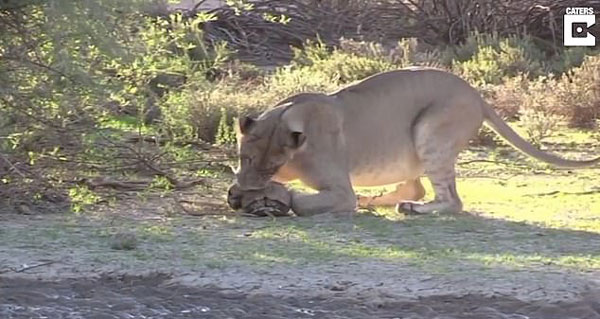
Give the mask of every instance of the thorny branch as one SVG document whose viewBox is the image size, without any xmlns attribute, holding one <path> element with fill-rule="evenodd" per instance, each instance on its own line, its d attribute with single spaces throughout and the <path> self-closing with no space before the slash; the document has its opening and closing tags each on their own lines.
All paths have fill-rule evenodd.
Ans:
<svg viewBox="0 0 600 319">
<path fill-rule="evenodd" d="M 142 153 L 141 149 L 137 149 L 125 143 L 119 142 L 112 139 L 103 134 L 99 134 L 105 141 L 115 147 L 128 149 L 135 157 L 137 163 L 141 164 L 158 176 L 161 176 L 167 179 L 172 186 L 177 189 L 189 188 L 190 187 L 201 184 L 205 184 L 205 179 L 197 179 L 189 181 L 181 181 L 174 177 L 171 173 L 164 170 L 155 165 L 154 161 L 164 155 L 164 152 L 150 157 Z M 112 187 L 127 186 L 112 182 L 112 184 L 107 184 L 105 183 L 98 186 L 103 186 L 112 185 Z"/>
<path fill-rule="evenodd" d="M 306 40 L 319 38 L 327 44 L 335 45 L 342 36 L 349 39 L 384 42 L 410 37 L 415 37 L 428 44 L 456 44 L 462 42 L 473 32 L 496 34 L 502 35 L 527 33 L 533 37 L 551 43 L 555 48 L 562 40 L 562 33 L 555 27 L 561 24 L 565 8 L 569 6 L 600 4 L 599 0 L 586 1 L 580 0 L 525 0 L 516 5 L 512 0 L 390 0 L 378 1 L 356 0 L 341 1 L 337 0 L 291 0 L 287 1 L 269 0 L 254 0 L 252 9 L 240 11 L 226 5 L 209 11 L 219 18 L 204 25 L 205 38 L 211 42 L 224 41 L 237 51 L 239 59 L 264 65 L 288 61 L 294 56 L 290 47 L 301 47 Z M 281 16 L 289 17 L 289 22 L 282 23 L 267 21 L 264 16 Z M 197 5 L 185 15 L 191 15 L 201 8 Z"/>
</svg>

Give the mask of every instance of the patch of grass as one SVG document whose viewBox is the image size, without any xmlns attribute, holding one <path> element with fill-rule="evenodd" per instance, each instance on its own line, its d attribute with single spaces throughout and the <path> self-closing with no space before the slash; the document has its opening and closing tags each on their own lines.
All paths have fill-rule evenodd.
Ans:
<svg viewBox="0 0 600 319">
<path fill-rule="evenodd" d="M 147 225 L 140 226 L 137 231 L 141 239 L 148 240 L 154 242 L 169 242 L 174 240 L 173 227 L 167 224 L 145 224 Z"/>
<path fill-rule="evenodd" d="M 68 192 L 71 204 L 72 211 L 76 213 L 81 213 L 85 207 L 95 204 L 100 198 L 97 194 L 85 186 L 78 186 L 71 187 Z"/>
<path fill-rule="evenodd" d="M 299 218 L 262 219 L 232 216 L 182 218 L 177 217 L 139 222 L 120 220 L 116 223 L 100 218 L 94 220 L 92 229 L 74 214 L 64 222 L 43 223 L 42 227 L 28 227 L 26 233 L 20 228 L 8 227 L 0 231 L 0 240 L 8 251 L 18 251 L 20 246 L 28 247 L 28 253 L 46 257 L 50 252 L 74 250 L 80 260 L 117 264 L 124 267 L 169 268 L 183 266 L 187 267 L 225 268 L 236 264 L 260 268 L 271 265 L 285 265 L 296 267 L 334 262 L 392 263 L 401 267 L 410 267 L 434 274 L 451 274 L 455 272 L 476 271 L 488 276 L 498 269 L 509 270 L 533 269 L 544 271 L 600 271 L 600 190 L 596 182 L 600 176 L 599 168 L 571 170 L 555 169 L 528 159 L 507 147 L 501 146 L 495 149 L 473 148 L 462 154 L 459 162 L 468 164 L 458 166 L 458 188 L 467 212 L 449 215 L 406 216 L 384 209 L 347 216 L 319 216 Z M 590 157 L 600 153 L 591 133 L 565 130 L 546 139 L 543 147 L 569 157 Z M 110 250 L 109 240 L 112 234 L 122 229 L 134 229 L 139 241 L 137 249 L 131 252 Z M 382 191 L 390 191 L 392 186 L 358 190 L 362 193 L 377 194 Z M 428 198 L 432 197 L 431 186 L 426 182 Z M 292 187 L 305 188 L 296 182 Z"/>
<path fill-rule="evenodd" d="M 459 188 L 467 209 L 481 211 L 486 216 L 516 221 L 523 221 L 539 224 L 545 227 L 574 229 L 590 231 L 600 233 L 600 219 L 592 218 L 600 212 L 600 190 L 595 190 L 592 183 L 593 179 L 590 175 L 575 172 L 574 176 L 559 178 L 555 176 L 518 176 L 505 181 L 501 181 L 481 179 L 480 180 L 464 179 L 459 180 Z"/>
<path fill-rule="evenodd" d="M 536 254 L 524 255 L 508 253 L 498 254 L 478 254 L 466 254 L 464 259 L 477 262 L 489 266 L 495 266 L 499 265 L 504 266 L 509 266 L 514 268 L 518 268 L 542 266 L 557 266 L 578 269 L 600 269 L 600 254 L 593 254 L 569 256 L 550 257 Z"/>
<path fill-rule="evenodd" d="M 500 265 L 514 268 L 551 266 L 563 268 L 586 269 L 600 269 L 600 236 L 600 190 L 594 181 L 598 180 L 600 172 L 597 168 L 571 170 L 555 169 L 550 166 L 525 157 L 510 148 L 500 147 L 495 156 L 490 156 L 490 150 L 474 149 L 464 153 L 459 161 L 484 160 L 459 167 L 458 187 L 466 210 L 477 213 L 469 214 L 426 216 L 406 216 L 397 214 L 388 208 L 377 208 L 376 212 L 363 214 L 324 225 L 315 225 L 305 219 L 299 219 L 290 225 L 282 219 L 277 220 L 284 224 L 269 227 L 253 234 L 252 238 L 267 241 L 269 245 L 257 242 L 255 248 L 272 252 L 276 245 L 280 260 L 307 262 L 318 262 L 336 259 L 382 259 L 405 262 L 414 261 L 420 264 L 424 262 L 433 269 L 444 269 L 449 265 L 466 262 L 486 266 Z M 591 133 L 573 130 L 564 130 L 548 139 L 543 147 L 568 158 L 590 157 L 600 153 Z M 375 188 L 357 188 L 358 193 L 374 195 L 392 190 L 393 186 Z M 430 185 L 426 181 L 427 199 L 431 199 L 433 193 Z M 305 191 L 304 185 L 294 182 L 291 186 Z"/>
<path fill-rule="evenodd" d="M 98 128 L 108 131 L 112 132 L 112 134 L 120 135 L 124 133 L 139 133 L 145 135 L 153 135 L 157 134 L 155 126 L 145 124 L 141 118 L 131 115 L 126 115 L 122 114 L 120 115 L 107 115 L 100 119 L 98 124 Z"/>
<path fill-rule="evenodd" d="M 496 159 L 506 164 L 499 165 L 492 162 L 475 163 L 460 167 L 459 173 L 458 188 L 467 210 L 481 212 L 486 217 L 507 219 L 513 221 L 521 221 L 546 227 L 579 230 L 600 233 L 600 219 L 597 215 L 600 211 L 600 190 L 594 181 L 598 179 L 600 172 L 597 168 L 590 168 L 567 170 L 554 168 L 533 159 L 521 160 L 521 154 L 518 159 L 511 156 Z M 592 133 L 573 130 L 564 130 L 547 139 L 544 148 L 564 157 L 575 158 L 591 158 L 600 155 L 600 150 L 594 142 Z M 461 161 L 472 160 L 478 156 L 472 152 L 467 152 L 461 156 Z"/>
</svg>

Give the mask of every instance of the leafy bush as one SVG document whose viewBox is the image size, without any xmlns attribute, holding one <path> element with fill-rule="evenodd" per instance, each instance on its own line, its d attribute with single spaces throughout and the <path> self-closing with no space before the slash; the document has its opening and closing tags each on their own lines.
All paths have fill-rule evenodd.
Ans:
<svg viewBox="0 0 600 319">
<path fill-rule="evenodd" d="M 219 123 L 217 130 L 217 134 L 215 140 L 218 145 L 234 145 L 236 141 L 236 137 L 235 132 L 233 128 L 234 123 L 231 123 L 230 118 L 225 108 L 222 108 L 221 111 Z"/>
<path fill-rule="evenodd" d="M 161 129 L 171 137 L 191 138 L 198 135 L 199 129 L 189 122 L 190 112 L 195 109 L 192 105 L 205 111 L 209 111 L 206 115 L 209 120 L 214 120 L 215 114 L 206 107 L 207 93 L 214 89 L 214 84 L 210 81 L 209 76 L 225 66 L 229 53 L 222 43 L 209 48 L 205 43 L 199 25 L 214 18 L 206 13 L 185 20 L 180 14 L 173 14 L 165 18 L 146 18 L 139 33 L 140 39 L 132 49 L 133 59 L 124 61 L 112 61 L 112 66 L 120 78 L 124 80 L 124 88 L 114 93 L 112 97 L 125 107 L 131 106 L 136 114 L 146 114 L 149 107 L 159 107 L 161 112 Z"/>
<path fill-rule="evenodd" d="M 347 83 L 362 79 L 376 73 L 416 64 L 442 67 L 443 54 L 438 51 L 418 51 L 416 39 L 405 39 L 390 47 L 375 43 L 341 39 L 339 47 L 330 48 L 321 42 L 308 42 L 304 48 L 295 50 L 295 57 L 288 66 L 279 67 L 268 73 L 238 62 L 221 67 L 224 71 L 217 83 L 200 79 L 183 90 L 172 93 L 161 104 L 164 115 L 163 129 L 171 128 L 171 135 L 193 135 L 209 141 L 215 141 L 216 136 L 222 136 L 218 132 L 223 110 L 228 114 L 259 112 L 271 107 L 287 96 L 303 92 L 330 92 Z M 455 71 L 477 85 L 492 97 L 494 106 L 503 116 L 516 119 L 525 114 L 531 123 L 541 116 L 540 112 L 549 113 L 536 107 L 535 113 L 525 110 L 533 104 L 524 100 L 539 99 L 537 95 L 543 93 L 529 90 L 529 79 L 546 69 L 542 51 L 535 46 L 531 39 L 514 37 L 501 39 L 494 36 L 471 37 L 467 43 L 457 50 L 457 58 L 454 63 Z M 575 58 L 563 57 L 563 61 L 575 61 Z M 461 63 L 458 58 L 466 59 Z"/>
<path fill-rule="evenodd" d="M 550 88 L 549 92 L 556 98 L 558 106 L 558 113 L 566 117 L 570 126 L 579 127 L 593 127 L 596 120 L 600 118 L 600 55 L 586 56 L 582 65 L 567 72 L 559 79 L 554 87 Z"/>
<path fill-rule="evenodd" d="M 505 118 L 516 120 L 519 116 L 519 112 L 523 105 L 523 101 L 529 93 L 527 90 L 529 81 L 524 75 L 519 75 L 511 78 L 506 78 L 502 84 L 498 85 L 491 85 L 486 87 L 489 91 L 488 95 L 492 101 L 493 106 L 498 113 Z"/>
<path fill-rule="evenodd" d="M 593 127 L 596 119 L 600 118 L 600 55 L 586 57 L 582 65 L 567 72 L 558 77 L 552 75 L 539 77 L 534 80 L 528 81 L 522 77 L 517 77 L 506 81 L 501 85 L 495 87 L 495 106 L 501 111 L 510 115 L 515 115 L 513 105 L 520 105 L 520 114 L 527 113 L 528 118 L 539 117 L 542 113 L 546 115 L 546 119 L 551 123 L 557 121 L 552 119 L 559 116 L 571 126 L 576 127 Z"/>
<path fill-rule="evenodd" d="M 319 92 L 333 90 L 340 82 L 339 75 L 334 72 L 330 72 L 316 68 L 317 67 L 302 67 L 298 68 L 284 67 L 277 69 L 271 76 L 267 78 L 264 89 L 270 92 L 266 96 L 274 95 L 279 99 L 283 99 L 289 95 L 296 93 L 307 92 Z"/>
<path fill-rule="evenodd" d="M 359 52 L 345 51 L 335 48 L 329 53 L 324 44 L 319 42 L 315 43 L 308 42 L 304 50 L 295 49 L 295 56 L 292 62 L 292 70 L 300 70 L 301 73 L 308 73 L 319 74 L 320 77 L 332 79 L 339 83 L 349 83 L 369 76 L 379 72 L 390 70 L 395 68 L 390 61 L 383 56 L 374 54 L 376 51 Z M 375 46 L 372 50 L 376 50 Z"/>
<path fill-rule="evenodd" d="M 564 50 L 559 54 L 554 56 L 548 63 L 548 65 L 546 68 L 548 73 L 558 74 L 562 74 L 570 70 L 575 67 L 579 67 L 584 62 L 586 55 L 593 55 L 594 51 L 587 47 L 571 47 Z"/>
<path fill-rule="evenodd" d="M 520 110 L 520 119 L 530 140 L 535 144 L 540 144 L 544 138 L 548 137 L 557 130 L 559 124 L 563 117 L 559 115 L 559 106 L 555 95 L 548 94 L 552 88 L 556 86 L 556 79 L 541 77 L 529 83 L 527 94 L 523 100 Z"/>
<path fill-rule="evenodd" d="M 536 145 L 540 145 L 543 139 L 549 137 L 556 132 L 562 117 L 552 113 L 550 113 L 545 110 L 536 110 L 532 108 L 526 108 L 521 111 L 521 115 L 520 119 L 522 124 L 525 128 L 528 137 L 531 142 Z"/>
<path fill-rule="evenodd" d="M 500 40 L 497 34 L 485 34 L 473 33 L 460 44 L 446 47 L 441 51 L 440 62 L 447 66 L 451 66 L 455 62 L 464 62 L 473 58 L 477 53 L 481 47 L 485 47 L 497 45 Z"/>
<path fill-rule="evenodd" d="M 535 46 L 530 38 L 526 37 L 511 37 L 502 39 L 498 39 L 494 37 L 483 37 L 468 41 L 465 47 L 457 53 L 457 58 L 453 60 L 452 65 L 453 70 L 475 85 L 492 84 L 500 84 L 505 77 L 513 77 L 519 74 L 526 74 L 528 77 L 533 78 L 543 73 L 545 55 L 540 49 Z M 472 46 L 474 41 L 479 44 L 475 50 Z"/>
</svg>

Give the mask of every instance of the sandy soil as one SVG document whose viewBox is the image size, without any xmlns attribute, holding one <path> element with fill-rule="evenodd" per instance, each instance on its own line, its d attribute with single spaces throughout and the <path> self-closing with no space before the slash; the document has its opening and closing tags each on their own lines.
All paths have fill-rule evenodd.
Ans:
<svg viewBox="0 0 600 319">
<path fill-rule="evenodd" d="M 236 318 L 413 318 L 466 318 L 533 319 L 600 318 L 600 293 L 586 295 L 577 301 L 551 303 L 543 301 L 525 302 L 511 297 L 474 295 L 442 295 L 412 299 L 398 298 L 374 304 L 369 296 L 349 297 L 342 294 L 317 297 L 292 296 L 282 297 L 263 294 L 247 294 L 235 290 L 210 287 L 195 288 L 175 284 L 165 275 L 152 275 L 144 277 L 118 276 L 104 276 L 96 280 L 76 279 L 48 282 L 20 279 L 5 279 L 0 281 L 0 317 L 5 318 Z"/>
<path fill-rule="evenodd" d="M 239 219 L 235 224 L 218 217 L 194 217 L 179 219 L 173 237 L 141 237 L 139 246 L 133 251 L 115 251 L 110 248 L 109 237 L 101 234 L 113 227 L 130 227 L 122 221 L 99 222 L 85 218 L 75 219 L 59 215 L 34 216 L 0 215 L 3 227 L 0 231 L 4 243 L 0 253 L 0 317 L 5 318 L 151 318 L 187 318 L 202 313 L 205 318 L 288 318 L 292 317 L 347 318 L 600 318 L 600 272 L 551 266 L 479 269 L 466 262 L 453 260 L 447 270 L 432 272 L 421 265 L 395 260 L 343 257 L 320 261 L 316 259 L 306 263 L 273 262 L 258 264 L 232 257 L 232 251 L 254 249 L 241 254 L 268 253 L 279 241 L 267 240 L 264 246 L 245 246 L 252 234 L 273 224 L 269 219 Z M 342 231 L 364 224 L 376 222 L 378 228 L 388 224 L 375 218 L 324 215 L 300 220 L 318 231 L 335 224 Z M 597 236 L 558 233 L 562 251 L 574 246 L 584 251 L 593 251 L 599 242 Z M 478 237 L 473 237 L 447 222 L 435 222 L 441 225 L 450 225 L 448 229 L 437 228 L 439 234 L 431 233 L 424 237 L 432 240 L 475 242 Z M 514 238 L 531 231 L 498 224 L 489 226 L 496 232 L 484 236 Z M 390 226 L 407 236 L 413 236 L 407 231 L 424 232 L 414 226 L 420 219 L 409 223 Z M 207 241 L 194 241 L 185 230 L 201 229 Z M 146 219 L 134 220 L 135 225 L 160 223 L 158 217 L 139 214 Z M 187 261 L 178 253 L 188 249 L 199 253 Z M 359 234 L 366 242 L 376 241 L 368 231 Z M 436 226 L 425 225 L 425 231 L 436 231 Z M 293 223 L 298 220 L 281 219 L 280 224 Z M 531 244 L 521 238 L 520 249 Z M 540 245 L 535 251 L 548 249 Z M 204 313 L 202 306 L 212 310 Z M 396 245 L 406 245 L 399 240 Z"/>
</svg>

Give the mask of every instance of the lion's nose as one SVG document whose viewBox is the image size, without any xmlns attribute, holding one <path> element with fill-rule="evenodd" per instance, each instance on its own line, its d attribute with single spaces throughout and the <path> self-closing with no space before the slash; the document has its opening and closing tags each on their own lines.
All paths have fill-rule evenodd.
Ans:
<svg viewBox="0 0 600 319">
<path fill-rule="evenodd" d="M 236 174 L 236 180 L 237 188 L 242 191 L 250 191 L 261 190 L 265 188 L 268 181 L 268 179 L 264 181 L 262 177 L 255 174 L 245 173 L 247 174 Z"/>
<path fill-rule="evenodd" d="M 239 185 L 234 184 L 229 188 L 227 196 L 227 202 L 230 207 L 235 210 L 241 208 L 241 198 L 242 198 L 240 190 L 238 186 Z"/>
</svg>

